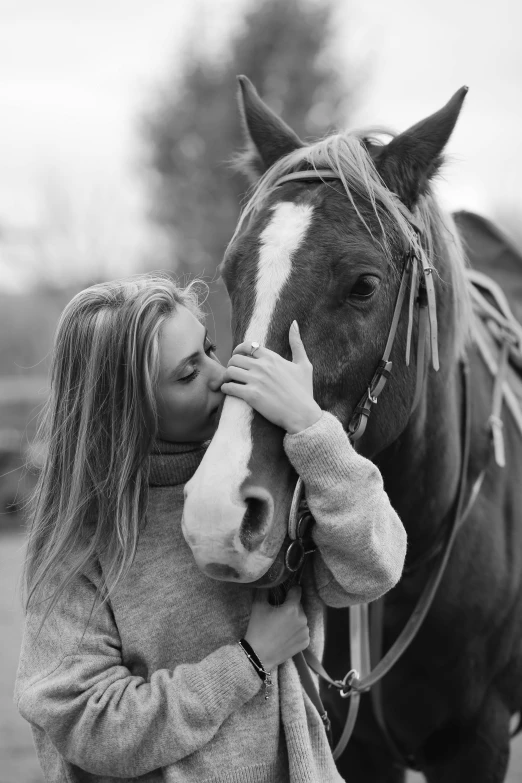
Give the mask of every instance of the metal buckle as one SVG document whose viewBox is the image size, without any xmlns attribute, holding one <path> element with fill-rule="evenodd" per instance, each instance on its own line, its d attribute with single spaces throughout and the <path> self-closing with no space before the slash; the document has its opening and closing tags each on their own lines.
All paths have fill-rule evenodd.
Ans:
<svg viewBox="0 0 522 783">
<path fill-rule="evenodd" d="M 370 385 L 369 387 L 368 385 L 368 389 L 367 393 L 369 402 L 370 402 L 373 404 L 377 404 L 378 398 L 377 400 L 377 396 L 372 396 L 371 389 Z"/>
<path fill-rule="evenodd" d="M 351 697 L 351 696 L 355 690 L 354 684 L 354 680 L 359 680 L 359 673 L 356 669 L 352 669 L 347 672 L 344 678 L 340 681 L 338 681 L 339 686 L 339 690 L 341 698 L 345 699 Z"/>
<path fill-rule="evenodd" d="M 301 514 L 298 520 L 296 527 L 296 539 L 300 539 L 304 538 L 305 534 L 307 533 L 307 529 L 310 523 L 313 522 L 313 518 L 310 512 L 307 510 Z"/>
<path fill-rule="evenodd" d="M 289 545 L 285 554 L 285 564 L 288 570 L 292 573 L 297 572 L 304 562 L 305 552 L 301 539 L 296 539 Z"/>
</svg>

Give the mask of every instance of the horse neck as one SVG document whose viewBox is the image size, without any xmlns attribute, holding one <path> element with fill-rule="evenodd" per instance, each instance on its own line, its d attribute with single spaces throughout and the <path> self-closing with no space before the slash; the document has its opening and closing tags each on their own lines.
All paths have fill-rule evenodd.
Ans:
<svg viewBox="0 0 522 783">
<path fill-rule="evenodd" d="M 429 373 L 420 402 L 400 437 L 375 459 L 382 473 L 386 490 L 407 531 L 409 542 L 408 562 L 415 561 L 436 537 L 451 512 L 457 494 L 461 462 L 462 401 L 463 393 L 460 367 L 458 362 L 454 362 L 448 369 Z"/>
<path fill-rule="evenodd" d="M 409 539 L 409 561 L 414 561 L 436 537 L 452 511 L 459 484 L 462 443 L 463 388 L 461 363 L 455 355 L 456 334 L 461 334 L 470 315 L 464 300 L 457 309 L 452 296 L 439 296 L 438 302 L 440 369 L 437 373 L 430 368 L 426 376 L 420 402 L 399 438 L 375 459 L 382 472 L 387 492 L 407 531 Z M 482 379 L 471 380 L 473 419 L 471 433 L 472 463 L 477 455 L 482 459 L 484 447 L 484 422 L 489 414 Z M 443 278 L 451 279 L 451 270 L 458 261 L 452 254 L 455 244 L 447 243 L 446 234 L 435 218 L 432 225 L 431 245 L 441 267 Z M 457 276 L 453 280 L 453 289 L 458 293 L 466 283 Z"/>
</svg>

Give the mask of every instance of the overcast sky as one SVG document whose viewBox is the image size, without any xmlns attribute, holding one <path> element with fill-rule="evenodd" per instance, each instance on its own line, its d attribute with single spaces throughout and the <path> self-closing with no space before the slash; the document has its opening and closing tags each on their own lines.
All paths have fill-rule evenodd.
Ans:
<svg viewBox="0 0 522 783">
<path fill-rule="evenodd" d="M 144 199 L 137 171 L 139 152 L 136 118 L 152 85 L 166 75 L 197 35 L 208 46 L 218 46 L 238 23 L 238 12 L 249 0 L 74 0 L 0 0 L 0 225 L 25 231 L 45 223 L 50 212 L 73 225 L 78 236 L 96 226 L 102 244 L 112 251 L 111 275 L 133 270 L 151 237 L 142 218 Z M 442 187 L 444 199 L 450 207 L 469 207 L 490 215 L 504 204 L 521 210 L 522 154 L 520 148 L 522 77 L 522 3 L 518 0 L 499 0 L 488 4 L 475 0 L 340 0 L 336 47 L 348 70 L 369 62 L 371 74 L 356 117 L 357 124 L 384 124 L 401 130 L 440 107 L 463 83 L 471 87 L 464 110 L 449 147 L 451 158 Z M 7 268 L 5 257 L 0 277 L 5 280 L 19 271 Z"/>
</svg>

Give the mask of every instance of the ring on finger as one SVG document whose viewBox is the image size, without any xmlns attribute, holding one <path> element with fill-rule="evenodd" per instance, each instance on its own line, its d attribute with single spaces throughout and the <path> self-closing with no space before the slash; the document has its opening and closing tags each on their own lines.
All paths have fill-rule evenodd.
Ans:
<svg viewBox="0 0 522 783">
<path fill-rule="evenodd" d="M 254 357 L 256 351 L 260 348 L 260 344 L 258 342 L 254 341 L 252 342 L 251 343 L 251 347 L 250 356 L 253 357 Z"/>
</svg>

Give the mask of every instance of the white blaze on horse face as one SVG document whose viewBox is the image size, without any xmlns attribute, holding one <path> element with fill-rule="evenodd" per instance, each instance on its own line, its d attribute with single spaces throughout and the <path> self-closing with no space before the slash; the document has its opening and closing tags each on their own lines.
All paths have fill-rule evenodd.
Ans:
<svg viewBox="0 0 522 783">
<path fill-rule="evenodd" d="M 256 283 L 256 300 L 253 314 L 245 335 L 245 341 L 257 341 L 262 345 L 266 340 L 274 311 L 282 290 L 292 270 L 292 257 L 302 242 L 310 224 L 313 210 L 310 205 L 297 205 L 291 202 L 281 202 L 273 208 L 274 216 L 260 236 L 261 244 Z"/>
<path fill-rule="evenodd" d="M 239 398 L 226 397 L 218 429 L 196 473 L 186 486 L 183 520 L 183 532 L 200 568 L 212 565 L 208 575 L 219 576 L 219 566 L 223 566 L 223 578 L 229 578 L 233 571 L 237 581 L 254 581 L 267 571 L 277 553 L 267 551 L 262 542 L 257 550 L 247 551 L 240 540 L 240 530 L 246 508 L 241 489 L 249 475 L 248 467 L 252 451 L 252 429 L 253 409 Z M 273 208 L 273 217 L 260 236 L 260 247 L 256 283 L 256 295 L 253 313 L 245 334 L 245 340 L 265 343 L 276 306 L 284 286 L 292 271 L 292 257 L 301 244 L 311 223 L 313 208 L 308 205 L 297 205 L 291 202 L 281 202 Z M 273 504 L 268 503 L 271 512 L 265 526 L 269 532 L 273 517 Z"/>
</svg>

